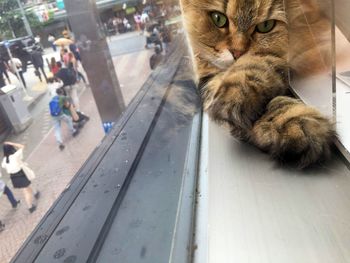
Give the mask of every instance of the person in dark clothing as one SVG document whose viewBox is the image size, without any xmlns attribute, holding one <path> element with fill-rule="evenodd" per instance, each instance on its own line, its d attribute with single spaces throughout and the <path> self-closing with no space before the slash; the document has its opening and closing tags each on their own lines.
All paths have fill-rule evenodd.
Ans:
<svg viewBox="0 0 350 263">
<path fill-rule="evenodd" d="M 59 70 L 55 75 L 55 77 L 59 79 L 63 82 L 63 86 L 62 87 L 66 95 L 67 95 L 72 98 L 75 107 L 79 110 L 79 98 L 77 92 L 77 88 L 75 84 L 77 83 L 76 72 L 73 70 L 69 68 L 63 68 L 61 62 L 57 62 L 57 67 L 58 65 Z"/>
<path fill-rule="evenodd" d="M 81 58 L 80 53 L 76 45 L 74 44 L 70 44 L 69 47 L 70 50 L 73 54 L 76 60 L 81 62 Z"/>
<path fill-rule="evenodd" d="M 66 68 L 62 67 L 62 64 L 59 60 L 56 64 L 59 69 L 57 73 L 56 72 L 55 77 L 60 79 L 63 83 L 63 87 L 74 85 L 76 83 L 76 79 L 75 72 L 68 68 Z"/>
<path fill-rule="evenodd" d="M 0 74 L 0 88 L 4 87 L 6 84 L 4 79 L 3 74 Z"/>
<path fill-rule="evenodd" d="M 3 58 L 0 58 L 0 75 L 5 75 L 6 79 L 7 79 L 9 84 L 11 84 L 11 81 L 9 75 L 7 71 L 8 70 L 8 66 L 6 62 Z"/>
<path fill-rule="evenodd" d="M 46 74 L 44 70 L 44 62 L 41 51 L 35 50 L 31 53 L 31 57 L 33 65 L 34 66 L 36 75 L 39 77 L 40 81 L 42 81 L 41 74 L 39 70 L 40 69 L 45 78 L 45 79 L 47 83 L 47 78 Z"/>
<path fill-rule="evenodd" d="M 162 59 L 163 58 L 161 49 L 159 45 L 158 44 L 155 48 L 155 52 L 150 58 L 150 67 L 153 71 L 156 68 L 161 61 Z"/>
</svg>

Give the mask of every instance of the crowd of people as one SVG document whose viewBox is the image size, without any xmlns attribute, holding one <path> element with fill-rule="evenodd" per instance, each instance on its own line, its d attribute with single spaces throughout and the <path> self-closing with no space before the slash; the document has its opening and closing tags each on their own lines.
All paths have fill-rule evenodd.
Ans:
<svg viewBox="0 0 350 263">
<path fill-rule="evenodd" d="M 24 73 L 26 73 L 27 65 L 23 65 L 23 63 L 20 57 L 16 55 L 13 55 L 12 59 L 6 60 L 2 57 L 0 57 L 0 88 L 6 85 L 12 84 L 11 79 L 9 73 L 10 73 L 20 80 L 24 88 L 27 88 L 27 84 Z M 38 77 L 41 82 L 43 81 L 42 76 L 43 75 L 47 83 L 47 76 L 44 67 L 44 62 L 42 50 L 40 48 L 34 47 L 32 51 L 29 53 L 30 57 L 30 61 L 32 62 L 34 69 L 34 74 Z"/>
<path fill-rule="evenodd" d="M 78 89 L 77 85 L 82 81 L 86 86 L 87 84 L 86 78 L 79 68 L 82 68 L 80 52 L 77 46 L 73 42 L 66 46 L 61 44 L 60 51 L 60 61 L 56 61 L 55 57 L 51 57 L 50 63 L 49 65 L 50 73 L 48 77 L 48 90 L 50 95 L 49 110 L 54 123 L 55 135 L 58 146 L 61 151 L 65 148 L 62 138 L 61 129 L 61 125 L 62 121 L 66 123 L 74 138 L 79 133 L 79 129 L 82 128 L 85 123 L 90 118 L 80 111 L 80 103 L 77 89 Z"/>
<path fill-rule="evenodd" d="M 165 22 L 168 18 L 168 14 L 175 10 L 168 10 L 174 8 L 170 6 L 166 8 L 165 6 L 157 7 L 152 7 L 148 6 L 141 11 L 143 12 L 136 12 L 132 15 L 126 16 L 125 13 L 119 13 L 114 16 L 109 18 L 104 24 L 107 35 L 112 35 L 119 34 L 131 31 L 137 31 L 144 35 L 146 40 L 145 48 L 149 49 L 151 47 L 155 49 L 155 55 L 158 55 L 164 51 L 167 53 L 169 49 L 169 44 L 171 41 L 171 32 L 165 24 Z"/>
<path fill-rule="evenodd" d="M 56 141 L 60 150 L 65 148 L 62 137 L 61 126 L 62 121 L 66 123 L 74 138 L 79 132 L 79 131 L 90 118 L 80 111 L 80 104 L 77 90 L 77 86 L 81 81 L 87 85 L 85 76 L 81 71 L 82 66 L 80 52 L 72 39 L 69 45 L 60 45 L 60 58 L 57 62 L 55 56 L 52 57 L 49 64 L 49 72 L 45 69 L 42 51 L 34 49 L 31 53 L 31 59 L 34 69 L 34 73 L 42 82 L 45 78 L 50 99 L 48 107 L 53 121 Z M 6 141 L 3 145 L 4 158 L 1 165 L 4 170 L 9 174 L 13 188 L 22 190 L 24 199 L 30 213 L 33 213 L 36 209 L 36 201 L 40 196 L 40 192 L 33 189 L 31 182 L 35 177 L 34 173 L 23 160 L 23 145 Z M 12 83 L 8 72 L 12 73 L 19 78 L 23 85 L 27 87 L 23 74 L 22 63 L 19 58 L 15 57 L 8 61 L 0 59 L 0 70 L 2 82 L 0 86 L 4 86 Z M 16 209 L 20 201 L 15 196 L 5 181 L 0 179 L 0 196 L 5 194 L 13 209 Z M 0 221 L 0 232 L 4 229 L 5 225 Z M 58 51 L 56 44 L 54 50 Z"/>
</svg>

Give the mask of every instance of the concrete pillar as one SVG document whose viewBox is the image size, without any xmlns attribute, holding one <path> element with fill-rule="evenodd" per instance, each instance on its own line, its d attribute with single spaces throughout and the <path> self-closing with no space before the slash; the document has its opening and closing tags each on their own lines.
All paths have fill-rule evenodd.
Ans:
<svg viewBox="0 0 350 263">
<path fill-rule="evenodd" d="M 69 22 L 77 44 L 80 50 L 83 66 L 87 74 L 96 104 L 103 123 L 114 123 L 125 109 L 125 105 L 115 70 L 109 50 L 104 33 L 103 26 L 100 20 L 95 1 L 79 0 L 65 0 L 65 8 L 67 12 Z"/>
</svg>

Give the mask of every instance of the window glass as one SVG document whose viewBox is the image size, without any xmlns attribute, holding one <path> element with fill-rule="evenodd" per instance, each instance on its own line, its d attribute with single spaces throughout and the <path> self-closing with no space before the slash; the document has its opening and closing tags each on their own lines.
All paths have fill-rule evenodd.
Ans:
<svg viewBox="0 0 350 263">
<path fill-rule="evenodd" d="M 87 159 L 126 110 L 147 80 L 164 66 L 163 61 L 168 57 L 181 30 L 181 16 L 178 1 L 128 0 L 124 1 L 112 0 L 80 1 L 0 0 L 0 82 L 2 106 L 0 112 L 0 140 L 18 144 L 14 148 L 24 147 L 24 159 L 36 175 L 30 186 L 35 195 L 29 200 L 10 178 L 11 171 L 2 170 L 0 192 L 3 193 L 4 185 L 8 186 L 17 201 L 12 201 L 4 196 L 0 199 L 0 225 L 1 235 L 0 262 L 9 262 L 21 245 L 60 195 Z"/>
</svg>

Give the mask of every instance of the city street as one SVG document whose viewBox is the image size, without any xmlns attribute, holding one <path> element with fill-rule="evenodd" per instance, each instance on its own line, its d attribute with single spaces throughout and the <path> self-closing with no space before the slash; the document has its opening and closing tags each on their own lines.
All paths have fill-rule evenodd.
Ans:
<svg viewBox="0 0 350 263">
<path fill-rule="evenodd" d="M 83 164 L 90 154 L 100 142 L 104 136 L 102 126 L 90 88 L 81 84 L 79 88 L 81 109 L 85 113 L 90 116 L 90 120 L 84 127 L 76 138 L 71 137 L 65 124 L 63 124 L 63 137 L 66 147 L 63 152 L 58 149 L 55 139 L 48 107 L 49 97 L 46 93 L 46 84 L 42 82 L 34 75 L 34 70 L 31 66 L 25 76 L 29 88 L 28 93 L 35 98 L 35 102 L 30 105 L 29 110 L 33 117 L 33 122 L 29 128 L 20 134 L 10 136 L 7 140 L 25 144 L 25 159 L 36 174 L 36 178 L 33 182 L 34 187 L 41 191 L 41 197 L 38 202 L 38 208 L 32 215 L 28 211 L 22 194 L 19 190 L 14 190 L 15 197 L 21 199 L 21 203 L 17 209 L 12 210 L 5 196 L 0 198 L 0 219 L 6 226 L 4 231 L 0 233 L 0 262 L 8 262 L 60 194 L 67 186 L 74 175 Z M 111 37 L 108 42 L 112 54 L 115 67 L 121 87 L 125 103 L 129 103 L 151 73 L 149 66 L 149 59 L 153 51 L 144 49 L 145 42 L 144 37 L 135 32 Z M 60 53 L 55 53 L 48 48 L 45 52 L 45 58 L 58 57 Z M 3 177 L 13 191 L 9 178 L 3 170 Z M 12 76 L 13 83 L 18 81 Z"/>
</svg>

